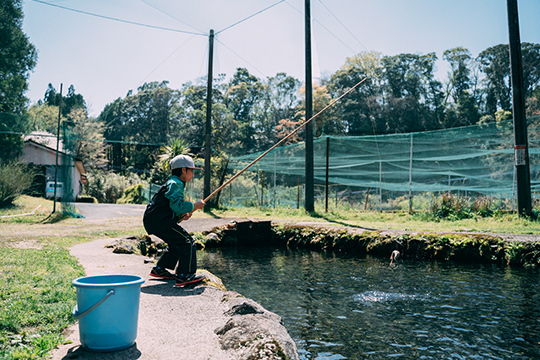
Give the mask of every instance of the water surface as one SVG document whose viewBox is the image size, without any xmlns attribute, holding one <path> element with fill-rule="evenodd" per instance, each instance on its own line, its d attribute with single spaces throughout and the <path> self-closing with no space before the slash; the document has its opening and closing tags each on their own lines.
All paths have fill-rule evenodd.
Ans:
<svg viewBox="0 0 540 360">
<path fill-rule="evenodd" d="M 538 271 L 492 266 L 434 262 L 403 261 L 392 267 L 386 259 L 315 251 L 249 247 L 204 250 L 199 253 L 199 267 L 206 268 L 221 278 L 226 287 L 256 301 L 272 312 L 279 314 L 298 348 L 301 359 L 385 359 L 390 358 L 413 359 L 540 359 L 540 288 Z"/>
</svg>

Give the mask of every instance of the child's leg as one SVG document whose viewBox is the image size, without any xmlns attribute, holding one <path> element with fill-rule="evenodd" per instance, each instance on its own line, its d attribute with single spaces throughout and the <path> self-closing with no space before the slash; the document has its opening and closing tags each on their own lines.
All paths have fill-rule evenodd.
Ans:
<svg viewBox="0 0 540 360">
<path fill-rule="evenodd" d="M 186 242 L 182 242 L 177 254 L 178 264 L 176 270 L 177 275 L 183 274 L 182 275 L 192 274 L 196 273 L 197 269 L 196 246 L 195 241 L 187 231 L 178 225 L 173 229 L 178 232 L 185 241 Z"/>
<path fill-rule="evenodd" d="M 173 270 L 176 268 L 176 273 L 179 274 L 195 273 L 197 269 L 196 251 L 196 247 L 192 238 L 183 228 L 176 224 L 172 224 L 169 228 L 164 229 L 155 235 L 164 240 L 168 245 L 156 265 L 156 266 Z"/>
</svg>

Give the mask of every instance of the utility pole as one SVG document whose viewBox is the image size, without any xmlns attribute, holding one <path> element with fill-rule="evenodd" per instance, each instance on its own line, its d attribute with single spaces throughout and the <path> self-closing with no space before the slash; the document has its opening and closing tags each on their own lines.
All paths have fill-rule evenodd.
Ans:
<svg viewBox="0 0 540 360">
<path fill-rule="evenodd" d="M 60 87 L 59 110 L 58 116 L 57 131 L 56 153 L 55 168 L 55 179 L 54 183 L 53 204 L 53 209 L 52 213 L 56 213 L 56 201 L 57 195 L 58 173 L 58 169 L 59 163 L 58 165 L 59 150 L 60 130 L 61 120 L 62 98 L 62 88 L 63 84 L 61 82 Z"/>
<path fill-rule="evenodd" d="M 212 113 L 212 91 L 213 69 L 213 54 L 214 32 L 212 28 L 209 35 L 209 53 L 208 68 L 207 91 L 207 96 L 206 123 L 205 132 L 206 136 L 205 141 L 205 151 L 204 174 L 204 197 L 205 199 L 211 194 L 211 159 L 212 137 L 212 121 L 211 117 Z M 205 207 L 203 211 L 209 211 L 209 207 Z"/>
<path fill-rule="evenodd" d="M 525 99 L 523 79 L 521 48 L 518 14 L 517 0 L 507 0 L 509 35 L 509 46 L 511 70 L 513 123 L 514 127 L 514 143 L 515 163 L 517 186 L 517 203 L 519 215 L 532 215 L 528 148 L 527 129 L 527 125 L 525 113 Z"/>
<path fill-rule="evenodd" d="M 312 83 L 311 50 L 311 27 L 310 4 L 310 0 L 305 0 L 305 95 L 305 119 L 306 121 L 312 118 L 313 114 L 312 105 Z M 305 127 L 305 210 L 309 212 L 314 211 L 314 172 L 313 149 L 313 123 L 310 121 Z"/>
</svg>

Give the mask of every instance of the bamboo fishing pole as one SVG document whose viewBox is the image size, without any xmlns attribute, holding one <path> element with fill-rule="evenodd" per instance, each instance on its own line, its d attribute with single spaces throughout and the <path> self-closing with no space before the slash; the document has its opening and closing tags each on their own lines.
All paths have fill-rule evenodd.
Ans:
<svg viewBox="0 0 540 360">
<path fill-rule="evenodd" d="M 352 91 L 361 84 L 368 78 L 366 77 L 344 93 L 339 97 L 331 102 L 320 111 L 302 124 L 283 138 L 269 149 L 259 156 L 236 174 L 215 190 L 203 200 L 205 203 L 244 172 L 252 166 L 262 158 L 274 149 L 280 145 L 314 119 L 345 96 Z"/>
</svg>

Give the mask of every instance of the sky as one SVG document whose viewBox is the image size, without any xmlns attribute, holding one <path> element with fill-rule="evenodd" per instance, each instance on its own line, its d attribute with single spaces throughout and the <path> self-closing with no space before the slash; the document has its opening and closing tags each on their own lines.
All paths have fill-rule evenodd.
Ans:
<svg viewBox="0 0 540 360">
<path fill-rule="evenodd" d="M 283 71 L 303 82 L 305 78 L 304 21 L 304 0 L 23 0 L 23 30 L 38 50 L 38 63 L 30 75 L 27 96 L 33 104 L 43 98 L 50 82 L 58 92 L 62 83 L 64 96 L 70 84 L 86 100 L 91 116 L 98 116 L 105 106 L 147 82 L 167 80 L 170 88 L 179 89 L 187 82 L 197 83 L 208 74 L 209 33 L 212 28 L 215 33 L 213 72 L 230 78 L 239 67 L 247 68 L 250 73 L 263 80 Z M 444 51 L 460 46 L 469 50 L 474 57 L 490 46 L 508 43 L 507 0 L 311 0 L 312 34 L 312 74 L 314 81 L 330 76 L 344 64 L 347 58 L 364 51 L 376 51 L 389 56 L 405 53 L 424 54 L 435 52 L 438 58 L 436 76 L 442 81 L 447 79 L 448 66 L 442 59 Z M 540 43 L 540 0 L 518 0 L 521 42 Z"/>
</svg>

